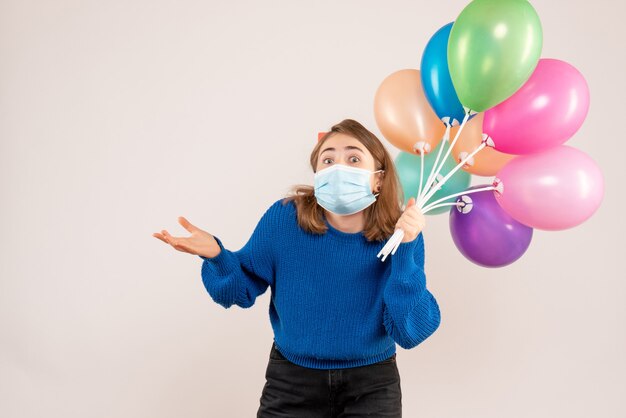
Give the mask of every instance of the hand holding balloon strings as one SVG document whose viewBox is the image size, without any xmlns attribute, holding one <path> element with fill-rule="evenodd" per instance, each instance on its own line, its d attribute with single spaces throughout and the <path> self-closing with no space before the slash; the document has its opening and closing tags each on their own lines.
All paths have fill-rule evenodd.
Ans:
<svg viewBox="0 0 626 418">
<path fill-rule="evenodd" d="M 415 93 L 411 97 L 421 99 L 424 94 L 419 87 L 425 88 L 426 96 L 440 121 L 446 116 L 457 119 L 463 114 L 463 121 L 444 157 L 440 160 L 443 150 L 439 150 L 436 160 L 424 185 L 422 186 L 423 172 L 420 168 L 420 183 L 416 201 L 418 208 L 423 209 L 423 213 L 445 206 L 452 206 L 456 204 L 443 201 L 460 194 L 469 194 L 478 190 L 455 193 L 430 203 L 429 201 L 455 173 L 479 152 L 494 143 L 487 143 L 490 137 L 484 137 L 480 144 L 443 178 L 439 181 L 439 175 L 471 114 L 489 109 L 505 100 L 518 90 L 531 75 L 539 60 L 542 44 L 542 29 L 537 13 L 528 2 L 510 1 L 475 0 L 466 6 L 456 20 L 442 27 L 429 42 L 421 61 L 421 83 L 414 83 Z M 403 229 L 397 229 L 381 252 L 386 256 L 390 251 L 392 255 L 403 240 Z M 426 123 L 430 121 L 423 112 L 417 122 L 423 123 L 417 131 L 423 133 L 432 128 Z M 377 113 L 377 123 L 388 121 L 389 112 Z M 385 136 L 394 136 L 393 130 L 381 130 Z M 421 136 L 418 140 L 428 142 L 433 139 Z M 424 160 L 423 152 L 431 150 L 425 149 L 420 152 L 420 161 Z M 480 188 L 480 190 L 495 189 L 494 185 Z M 392 102 L 391 97 L 384 97 Z"/>
<path fill-rule="evenodd" d="M 487 190 L 494 190 L 495 186 L 491 186 L 477 190 L 465 191 L 446 196 L 435 201 L 427 205 L 428 200 L 464 165 L 479 152 L 487 146 L 491 146 L 489 139 L 486 135 L 479 146 L 471 153 L 464 158 L 441 180 L 434 184 L 435 180 L 439 174 L 454 145 L 460 136 L 463 128 L 472 112 L 468 109 L 462 122 L 453 140 L 444 157 L 440 160 L 443 147 L 440 147 L 434 164 L 425 185 L 422 190 L 423 176 L 423 163 L 424 151 L 420 150 L 420 158 L 422 162 L 420 172 L 420 184 L 416 201 L 416 204 L 419 209 L 423 209 L 422 213 L 424 214 L 436 208 L 448 206 L 464 206 L 464 202 L 441 203 L 453 197 L 459 196 L 463 194 L 469 194 Z M 385 261 L 389 253 L 394 254 L 399 246 L 404 240 L 405 231 L 401 228 L 396 230 L 392 236 L 381 250 L 377 256 L 384 255 L 381 261 Z M 446 132 L 449 131 L 450 124 L 449 119 L 445 121 L 447 127 Z M 444 134 L 443 141 L 447 140 Z"/>
<path fill-rule="evenodd" d="M 453 21 L 443 26 L 430 39 L 422 56 L 420 70 L 405 70 L 394 73 L 383 82 L 375 99 L 375 114 L 383 135 L 402 150 L 396 160 L 400 180 L 406 193 L 416 188 L 417 197 L 411 197 L 403 218 L 415 206 L 420 214 L 443 213 L 442 208 L 457 206 L 457 210 L 450 210 L 450 228 L 456 247 L 469 259 L 480 266 L 499 267 L 512 263 L 523 254 L 530 243 L 533 228 L 548 230 L 567 229 L 582 223 L 596 211 L 602 201 L 604 184 L 602 172 L 590 157 L 578 149 L 563 145 L 583 123 L 589 109 L 589 89 L 584 77 L 574 66 L 557 59 L 540 59 L 543 42 L 543 29 L 536 11 L 529 2 L 516 0 L 472 0 Z M 394 254 L 401 243 L 413 236 L 411 226 L 398 221 L 396 230 L 377 256 Z M 498 175 L 493 183 L 470 187 L 466 172 L 456 173 L 462 168 L 473 175 Z M 484 112 L 471 123 L 461 138 L 461 131 L 476 112 Z M 451 143 L 450 132 L 463 119 Z M 439 141 L 440 150 L 432 155 L 427 155 Z M 474 156 L 486 148 L 490 148 L 475 160 Z M 429 172 L 424 184 L 424 171 Z M 447 159 L 452 151 L 455 159 Z"/>
<path fill-rule="evenodd" d="M 384 252 L 384 256 L 381 261 L 384 261 L 390 252 L 394 254 L 400 243 L 407 243 L 416 239 L 417 237 L 425 227 L 425 217 L 418 206 L 416 204 L 416 199 L 412 196 L 407 203 L 406 207 L 396 224 L 396 231 L 402 231 L 402 235 L 397 242 L 390 240 L 377 255 L 379 258 Z M 393 245 L 393 251 L 391 249 Z"/>
</svg>

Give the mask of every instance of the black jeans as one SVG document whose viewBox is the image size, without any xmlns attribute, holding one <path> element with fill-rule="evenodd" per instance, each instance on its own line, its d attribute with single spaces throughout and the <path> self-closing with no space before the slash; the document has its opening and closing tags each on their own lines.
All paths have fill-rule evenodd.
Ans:
<svg viewBox="0 0 626 418">
<path fill-rule="evenodd" d="M 257 418 L 281 417 L 288 418 L 327 418 L 386 417 L 401 418 L 402 414 L 400 375 L 397 366 L 395 354 L 385 360 L 366 366 L 328 370 L 303 367 L 288 361 L 272 344 L 266 374 L 266 380 L 260 400 L 260 406 L 257 413 Z"/>
</svg>

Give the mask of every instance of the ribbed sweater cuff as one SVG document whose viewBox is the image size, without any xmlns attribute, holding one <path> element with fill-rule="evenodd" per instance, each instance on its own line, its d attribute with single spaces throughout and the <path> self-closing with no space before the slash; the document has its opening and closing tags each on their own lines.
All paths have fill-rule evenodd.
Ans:
<svg viewBox="0 0 626 418">
<path fill-rule="evenodd" d="M 426 287 L 426 280 L 424 272 L 421 266 L 417 264 L 415 259 L 416 255 L 418 241 L 419 237 L 412 241 L 400 244 L 395 254 L 390 255 L 392 264 L 391 275 L 385 289 L 385 299 L 391 310 L 392 316 L 396 318 L 405 318 L 408 313 L 419 301 Z"/>
<path fill-rule="evenodd" d="M 440 311 L 437 303 L 431 293 L 427 293 L 429 300 L 419 303 L 407 313 L 406 318 L 399 323 L 392 317 L 388 309 L 384 309 L 383 316 L 383 320 L 385 328 L 393 331 L 399 345 L 405 349 L 409 349 L 419 344 L 428 338 L 438 328 L 440 321 Z"/>
<path fill-rule="evenodd" d="M 394 268 L 398 268 L 404 271 L 412 270 L 417 266 L 415 260 L 415 255 L 417 244 L 419 237 L 416 237 L 414 240 L 407 242 L 400 243 L 394 255 L 389 255 L 392 261 Z"/>
<path fill-rule="evenodd" d="M 214 268 L 215 274 L 221 276 L 225 276 L 232 272 L 238 262 L 235 255 L 234 255 L 229 251 L 225 248 L 222 242 L 218 237 L 214 235 L 214 237 L 218 244 L 221 250 L 217 256 L 213 257 L 198 256 Z"/>
<path fill-rule="evenodd" d="M 414 240 L 400 244 L 397 249 L 395 254 L 391 255 L 392 263 L 393 276 L 406 282 L 414 284 L 418 293 L 420 294 L 426 286 L 425 278 L 422 267 L 416 261 L 416 255 L 418 243 L 422 238 L 418 235 Z M 415 272 L 418 271 L 422 273 L 415 277 Z"/>
</svg>

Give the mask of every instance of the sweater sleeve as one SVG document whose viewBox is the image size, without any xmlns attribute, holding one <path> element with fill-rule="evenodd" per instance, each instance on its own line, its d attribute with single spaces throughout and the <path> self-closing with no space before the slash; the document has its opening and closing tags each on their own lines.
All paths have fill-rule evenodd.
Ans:
<svg viewBox="0 0 626 418">
<path fill-rule="evenodd" d="M 225 248 L 220 238 L 213 235 L 222 251 L 216 256 L 211 258 L 199 256 L 202 260 L 201 275 L 204 286 L 213 300 L 225 308 L 229 308 L 234 304 L 244 308 L 249 308 L 254 304 L 256 297 L 264 293 L 273 282 L 275 273 L 272 243 L 273 236 L 272 232 L 276 230 L 276 220 L 279 201 L 276 201 L 263 215 L 246 244 L 239 251 L 231 251 Z"/>
<path fill-rule="evenodd" d="M 384 290 L 383 299 L 384 304 L 383 313 L 384 326 L 387 332 L 402 348 L 409 349 L 415 347 L 433 334 L 440 324 L 440 312 L 438 304 L 434 297 L 426 287 L 426 279 L 424 271 L 424 242 L 422 232 L 412 241 L 400 244 L 395 254 L 390 255 L 391 261 L 390 274 Z"/>
</svg>

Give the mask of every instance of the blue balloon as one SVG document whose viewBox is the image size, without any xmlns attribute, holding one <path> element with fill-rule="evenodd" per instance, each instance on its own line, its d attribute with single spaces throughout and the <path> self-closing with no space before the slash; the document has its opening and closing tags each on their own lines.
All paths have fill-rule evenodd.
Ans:
<svg viewBox="0 0 626 418">
<path fill-rule="evenodd" d="M 461 123 L 466 113 L 458 97 L 453 85 L 448 66 L 447 51 L 449 36 L 454 22 L 451 22 L 438 30 L 429 41 L 422 55 L 420 72 L 423 89 L 426 97 L 431 106 L 440 119 L 450 117 L 449 121 L 452 125 L 454 119 Z"/>
</svg>

